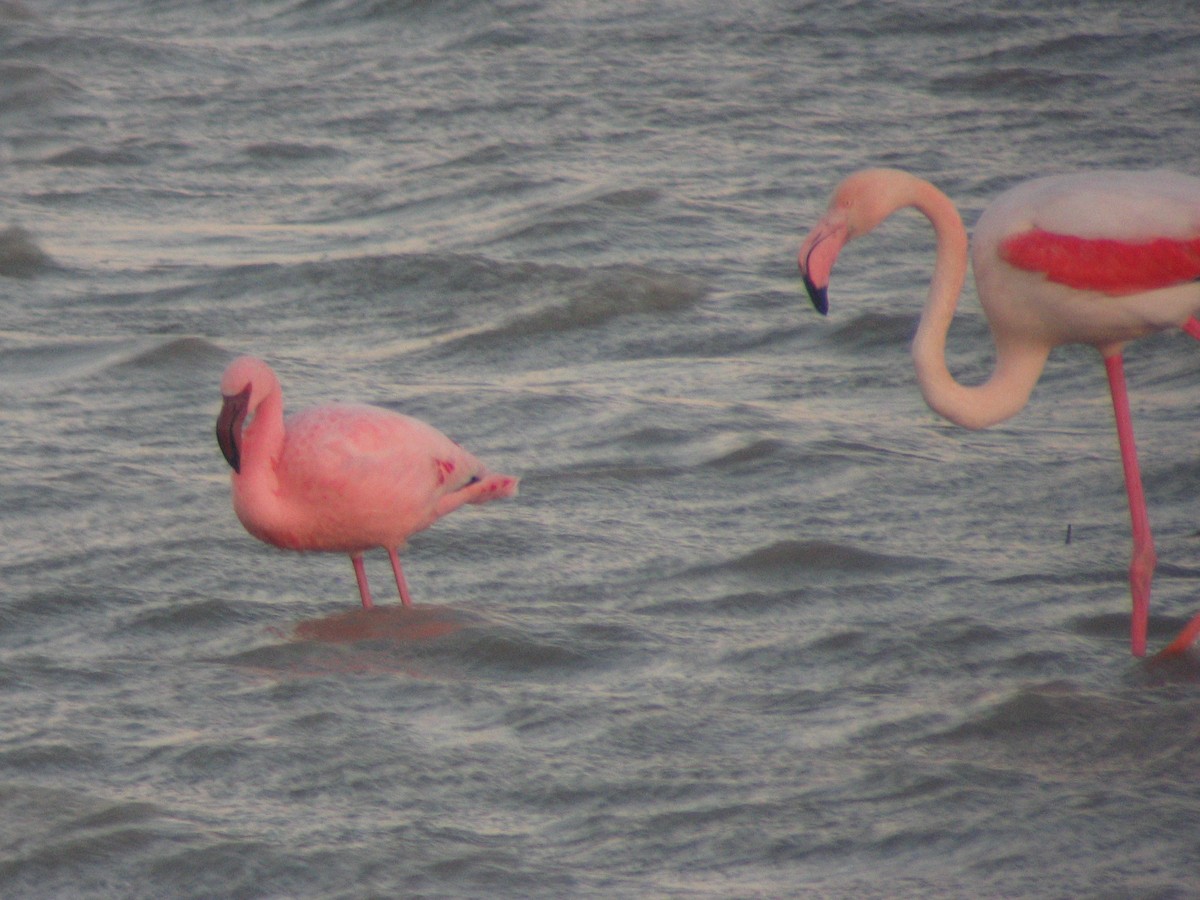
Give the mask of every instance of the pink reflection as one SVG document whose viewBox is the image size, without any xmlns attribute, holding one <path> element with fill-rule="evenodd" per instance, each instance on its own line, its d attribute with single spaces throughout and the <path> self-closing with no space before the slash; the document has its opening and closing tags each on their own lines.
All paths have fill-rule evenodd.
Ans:
<svg viewBox="0 0 1200 900">
<path fill-rule="evenodd" d="M 430 640 L 460 631 L 465 625 L 455 611 L 445 607 L 423 605 L 408 607 L 397 605 L 375 606 L 371 609 L 355 608 L 327 617 L 302 621 L 295 626 L 293 636 L 300 640 L 333 643 L 347 643 L 361 641 L 382 641 L 409 642 Z"/>
</svg>

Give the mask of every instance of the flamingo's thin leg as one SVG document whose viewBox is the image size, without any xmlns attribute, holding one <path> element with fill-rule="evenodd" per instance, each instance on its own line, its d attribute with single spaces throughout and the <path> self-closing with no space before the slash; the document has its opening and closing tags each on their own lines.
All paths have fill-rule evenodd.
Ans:
<svg viewBox="0 0 1200 900">
<path fill-rule="evenodd" d="M 1105 360 L 1116 423 L 1132 524 L 1133 551 L 1129 572 L 1133 609 L 1131 625 L 1131 649 L 1135 656 L 1143 656 L 1145 652 L 1151 582 L 1156 565 L 1156 558 L 1138 460 L 1121 353 L 1114 353 Z"/>
<path fill-rule="evenodd" d="M 398 552 L 395 548 L 388 548 L 388 551 L 395 577 L 402 605 L 406 607 L 411 607 L 412 605 L 406 582 L 403 574 Z"/>
<path fill-rule="evenodd" d="M 362 603 L 364 609 L 370 609 L 374 606 L 367 580 L 362 554 L 360 553 L 353 553 L 351 557 L 359 590 Z"/>
</svg>

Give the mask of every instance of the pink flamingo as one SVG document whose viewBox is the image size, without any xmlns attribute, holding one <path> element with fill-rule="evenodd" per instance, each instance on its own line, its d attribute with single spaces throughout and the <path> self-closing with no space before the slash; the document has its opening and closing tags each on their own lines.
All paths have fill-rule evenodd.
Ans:
<svg viewBox="0 0 1200 900">
<path fill-rule="evenodd" d="M 1131 516 L 1134 548 L 1129 572 L 1132 600 L 1131 648 L 1135 656 L 1145 653 L 1150 587 L 1156 560 L 1138 464 L 1121 354 L 1127 341 L 1176 326 L 1200 340 L 1200 179 L 1170 172 L 1109 172 L 1042 178 L 1021 184 L 998 197 L 982 214 L 975 229 L 972 254 L 977 291 L 996 345 L 994 373 L 982 384 L 970 387 L 956 383 L 945 362 L 946 338 L 967 273 L 968 237 L 953 202 L 931 184 L 899 170 L 872 169 L 852 174 L 837 187 L 825 214 L 803 243 L 798 259 L 808 293 L 820 313 L 827 313 L 827 286 L 837 255 L 846 242 L 866 234 L 897 210 L 913 206 L 929 219 L 936 233 L 936 260 L 930 289 L 911 348 L 918 382 L 927 405 L 953 423 L 977 430 L 1010 418 L 1025 406 L 1052 348 L 1069 342 L 1095 345 L 1105 362 L 1115 415 Z"/>
<path fill-rule="evenodd" d="M 247 531 L 261 540 L 280 548 L 302 551 L 338 551 L 350 554 L 364 609 L 373 607 L 362 558 L 364 550 L 378 546 L 387 549 L 403 606 L 412 606 L 398 554 L 408 538 L 466 503 L 480 504 L 517 494 L 518 478 L 490 473 L 473 455 L 423 421 L 380 408 L 363 405 L 335 404 L 310 409 L 283 419 L 282 391 L 274 372 L 261 359 L 245 356 L 230 362 L 221 380 L 223 404 L 216 426 L 217 441 L 230 467 L 234 510 Z"/>
</svg>

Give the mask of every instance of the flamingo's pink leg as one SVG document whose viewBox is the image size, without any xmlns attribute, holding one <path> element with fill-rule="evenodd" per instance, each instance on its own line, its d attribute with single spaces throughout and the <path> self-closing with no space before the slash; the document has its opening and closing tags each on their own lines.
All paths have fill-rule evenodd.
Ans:
<svg viewBox="0 0 1200 900">
<path fill-rule="evenodd" d="M 1195 316 L 1191 317 L 1181 326 L 1184 331 L 1195 339 L 1200 340 L 1200 321 Z"/>
<path fill-rule="evenodd" d="M 1151 582 L 1156 565 L 1156 556 L 1150 527 L 1138 460 L 1121 354 L 1117 353 L 1105 358 L 1105 362 L 1113 404 L 1132 524 L 1133 552 L 1129 572 L 1133 609 L 1131 627 L 1131 649 L 1135 656 L 1143 656 L 1145 652 Z"/>
<path fill-rule="evenodd" d="M 396 581 L 402 605 L 406 607 L 411 607 L 412 605 L 406 582 L 402 570 L 397 549 L 388 547 L 388 551 Z"/>
<path fill-rule="evenodd" d="M 360 553 L 352 553 L 351 558 L 361 597 L 362 603 L 364 609 L 372 609 L 373 603 L 367 580 L 362 554 Z"/>
<path fill-rule="evenodd" d="M 1160 652 L 1159 656 L 1176 656 L 1187 651 L 1200 635 L 1200 615 L 1196 615 L 1182 630 L 1179 635 L 1166 647 Z"/>
</svg>

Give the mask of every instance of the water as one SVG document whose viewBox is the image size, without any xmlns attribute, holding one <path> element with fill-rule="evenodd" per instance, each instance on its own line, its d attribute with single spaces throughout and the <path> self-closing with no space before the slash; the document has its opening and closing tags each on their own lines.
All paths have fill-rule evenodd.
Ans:
<svg viewBox="0 0 1200 900">
<path fill-rule="evenodd" d="M 972 223 L 989 198 L 1018 180 L 1065 169 L 1165 165 L 1200 174 L 1199 20 L 1192 3 L 867 3 L 221 2 L 0 2 L 0 895 L 16 897 L 669 897 L 1194 896 L 1200 814 L 1197 665 L 1135 661 L 1128 655 L 1127 514 L 1102 365 L 1087 347 L 1056 351 L 1028 409 L 1000 428 L 969 434 L 930 414 L 917 394 L 906 348 L 932 263 L 932 236 L 920 216 L 901 216 L 842 256 L 826 321 L 812 311 L 796 276 L 794 250 L 840 176 L 868 163 L 902 166 L 937 181 Z M 523 484 L 519 499 L 459 512 L 413 540 L 404 557 L 418 613 L 361 614 L 345 557 L 285 554 L 250 539 L 234 518 L 213 429 L 222 366 L 243 351 L 271 360 L 292 408 L 335 399 L 370 401 L 426 418 Z M 1170 333 L 1131 347 L 1127 362 L 1159 558 L 1149 640 L 1160 648 L 1199 606 L 1194 401 L 1200 358 L 1190 339 Z M 990 370 L 988 329 L 969 296 L 951 334 L 951 366 L 967 381 Z M 381 599 L 389 576 L 379 552 L 367 564 Z"/>
</svg>

